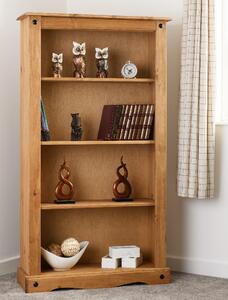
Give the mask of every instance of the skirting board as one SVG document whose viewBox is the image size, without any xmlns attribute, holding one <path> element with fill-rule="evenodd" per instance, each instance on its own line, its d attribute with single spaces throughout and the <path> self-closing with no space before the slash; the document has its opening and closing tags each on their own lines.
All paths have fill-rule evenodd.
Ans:
<svg viewBox="0 0 228 300">
<path fill-rule="evenodd" d="M 17 271 L 17 268 L 19 264 L 19 256 L 15 256 L 15 257 L 8 258 L 3 260 L 0 260 L 0 275 L 2 275 L 15 272 Z"/>
<path fill-rule="evenodd" d="M 209 276 L 225 278 L 228 278 L 228 262 L 199 259 L 182 257 L 168 255 L 168 261 L 167 265 L 171 268 L 172 271 L 177 271 L 182 272 L 202 275 Z M 19 262 L 19 256 L 15 256 L 17 257 L 12 257 L 4 260 L 0 260 L 0 275 L 9 273 L 16 272 Z"/>
<path fill-rule="evenodd" d="M 200 259 L 184 257 L 173 256 L 169 255 L 168 258 L 167 264 L 171 269 L 173 271 L 202 275 L 207 276 L 217 277 L 224 278 L 228 278 L 228 262 L 225 261 L 211 260 Z"/>
</svg>

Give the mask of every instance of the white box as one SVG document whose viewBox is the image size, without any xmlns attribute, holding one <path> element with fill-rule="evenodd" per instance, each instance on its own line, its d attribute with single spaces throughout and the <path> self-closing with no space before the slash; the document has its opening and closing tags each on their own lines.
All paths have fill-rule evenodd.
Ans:
<svg viewBox="0 0 228 300">
<path fill-rule="evenodd" d="M 113 258 L 133 257 L 140 257 L 140 248 L 134 245 L 130 245 L 128 246 L 110 246 L 109 249 L 109 256 Z"/>
<path fill-rule="evenodd" d="M 125 257 L 121 259 L 121 267 L 124 268 L 136 268 L 140 265 L 142 264 L 143 260 L 142 256 L 140 257 Z"/>
<path fill-rule="evenodd" d="M 121 260 L 117 258 L 112 258 L 107 255 L 103 257 L 102 258 L 101 267 L 104 268 L 115 269 L 119 267 L 120 267 L 121 263 Z"/>
</svg>

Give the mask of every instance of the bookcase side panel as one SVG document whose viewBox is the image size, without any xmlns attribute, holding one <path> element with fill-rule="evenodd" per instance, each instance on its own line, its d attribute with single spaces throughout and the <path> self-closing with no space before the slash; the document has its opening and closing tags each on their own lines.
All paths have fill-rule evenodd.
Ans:
<svg viewBox="0 0 228 300">
<path fill-rule="evenodd" d="M 40 270 L 40 182 L 41 165 L 40 158 L 40 94 L 41 66 L 40 43 L 41 45 L 40 30 L 40 17 L 33 18 L 32 16 L 26 18 L 21 21 L 21 89 L 20 96 L 21 100 L 20 109 L 21 134 L 20 149 L 21 162 L 20 171 L 21 198 L 20 207 L 20 267 L 29 275 L 38 274 Z"/>
<path fill-rule="evenodd" d="M 156 102 L 155 125 L 155 197 L 155 252 L 155 267 L 166 267 L 166 205 L 167 173 L 167 57 L 166 34 L 166 24 L 158 22 L 155 39 L 156 40 L 155 61 L 155 96 Z"/>
</svg>

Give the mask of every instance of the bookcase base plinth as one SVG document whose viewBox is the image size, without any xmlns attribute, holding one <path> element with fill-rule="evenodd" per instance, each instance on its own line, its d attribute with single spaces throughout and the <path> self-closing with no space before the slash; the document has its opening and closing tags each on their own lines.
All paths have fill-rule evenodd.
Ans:
<svg viewBox="0 0 228 300">
<path fill-rule="evenodd" d="M 27 293 L 51 291 L 62 288 L 79 288 L 83 289 L 96 288 L 102 288 L 115 287 L 133 283 L 158 284 L 165 284 L 170 283 L 171 279 L 170 268 L 155 268 L 142 265 L 138 268 L 134 269 L 124 269 L 120 268 L 113 270 L 101 269 L 99 265 L 89 265 L 83 266 L 81 265 L 69 271 L 63 272 L 55 272 L 53 271 L 43 272 L 38 275 L 32 275 L 30 276 L 25 274 L 22 269 L 18 268 L 18 281 Z"/>
</svg>

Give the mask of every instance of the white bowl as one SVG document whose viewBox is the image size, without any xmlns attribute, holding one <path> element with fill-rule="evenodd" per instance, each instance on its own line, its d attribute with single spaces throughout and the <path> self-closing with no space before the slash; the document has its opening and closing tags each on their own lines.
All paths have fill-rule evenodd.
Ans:
<svg viewBox="0 0 228 300">
<path fill-rule="evenodd" d="M 75 256 L 69 257 L 61 257 L 56 255 L 41 247 L 41 251 L 42 255 L 49 265 L 56 271 L 65 271 L 70 269 L 75 265 L 76 265 L 84 253 L 89 243 L 88 241 L 83 241 L 81 242 L 80 243 L 80 250 Z"/>
</svg>

